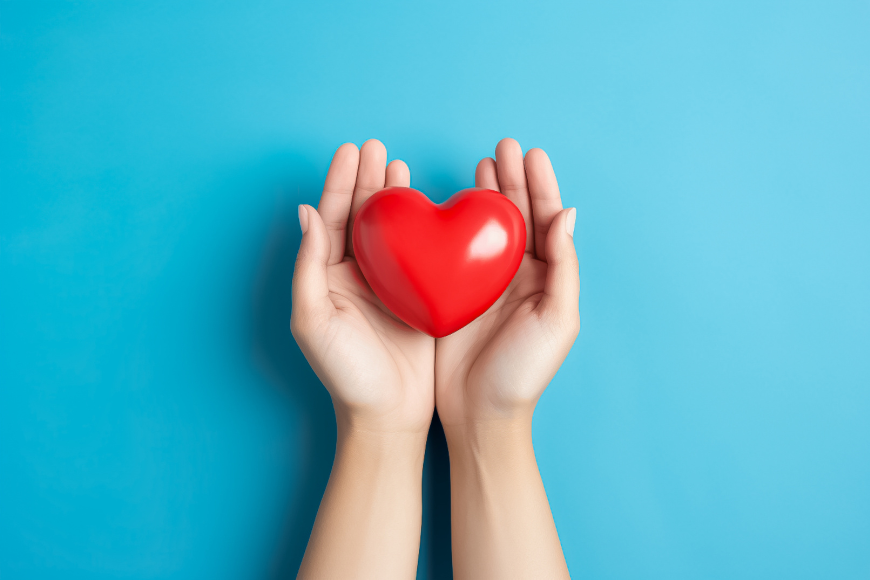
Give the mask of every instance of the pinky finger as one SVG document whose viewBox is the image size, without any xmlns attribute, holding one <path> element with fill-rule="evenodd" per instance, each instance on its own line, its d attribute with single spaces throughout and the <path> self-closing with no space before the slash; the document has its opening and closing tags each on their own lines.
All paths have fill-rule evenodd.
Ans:
<svg viewBox="0 0 870 580">
<path fill-rule="evenodd" d="M 410 171 L 406 163 L 400 160 L 395 160 L 390 162 L 386 169 L 385 183 L 385 187 L 410 187 Z"/>
<path fill-rule="evenodd" d="M 500 191 L 497 174 L 496 161 L 488 157 L 481 160 L 478 164 L 475 173 L 475 185 L 479 188 L 490 189 L 496 191 Z"/>
</svg>

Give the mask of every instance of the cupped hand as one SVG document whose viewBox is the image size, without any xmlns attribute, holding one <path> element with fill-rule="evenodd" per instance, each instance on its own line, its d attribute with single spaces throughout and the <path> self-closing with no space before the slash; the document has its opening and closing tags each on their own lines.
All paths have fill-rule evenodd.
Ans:
<svg viewBox="0 0 870 580">
<path fill-rule="evenodd" d="M 385 187 L 410 185 L 410 174 L 406 164 L 397 160 L 386 165 L 386 150 L 378 140 L 369 140 L 359 149 L 350 143 L 341 146 L 334 155 L 317 210 L 308 205 L 299 205 L 299 218 L 303 234 L 293 278 L 292 331 L 306 358 L 331 395 L 339 423 L 370 431 L 426 433 L 433 415 L 434 403 L 434 339 L 409 327 L 389 312 L 366 283 L 353 256 L 352 225 L 357 211 L 370 196 Z"/>
<path fill-rule="evenodd" d="M 530 421 L 536 402 L 567 355 L 579 331 L 579 280 L 577 255 L 572 241 L 576 214 L 575 209 L 563 209 L 557 181 L 549 158 L 541 149 L 532 149 L 523 157 L 520 145 L 513 139 L 504 139 L 497 146 L 495 160 L 486 157 L 478 164 L 475 178 L 476 186 L 501 192 L 517 205 L 525 220 L 527 237 L 524 257 L 517 273 L 506 291 L 482 316 L 453 334 L 436 341 L 435 373 L 437 410 L 445 429 L 481 422 L 520 419 Z"/>
</svg>

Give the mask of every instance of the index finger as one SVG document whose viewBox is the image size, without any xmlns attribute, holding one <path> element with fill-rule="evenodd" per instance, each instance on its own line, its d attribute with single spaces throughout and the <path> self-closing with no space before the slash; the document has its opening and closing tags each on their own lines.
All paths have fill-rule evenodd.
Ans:
<svg viewBox="0 0 870 580">
<path fill-rule="evenodd" d="M 331 249 L 327 264 L 331 265 L 341 261 L 345 253 L 346 228 L 350 210 L 359 162 L 359 151 L 354 143 L 346 143 L 339 147 L 333 157 L 325 182 L 324 187 L 317 210 L 325 225 L 331 242 Z"/>
<path fill-rule="evenodd" d="M 496 148 L 496 162 L 497 178 L 501 193 L 510 199 L 518 208 L 523 216 L 526 228 L 526 241 L 525 252 L 535 254 L 535 239 L 532 227 L 532 212 L 523 161 L 522 149 L 517 141 L 508 137 L 499 142 Z"/>
<path fill-rule="evenodd" d="M 545 260 L 545 250 L 547 235 L 554 217 L 563 209 L 558 185 L 552 165 L 546 153 L 538 148 L 529 150 L 526 154 L 524 162 L 531 200 L 534 228 L 536 257 L 540 260 Z"/>
</svg>

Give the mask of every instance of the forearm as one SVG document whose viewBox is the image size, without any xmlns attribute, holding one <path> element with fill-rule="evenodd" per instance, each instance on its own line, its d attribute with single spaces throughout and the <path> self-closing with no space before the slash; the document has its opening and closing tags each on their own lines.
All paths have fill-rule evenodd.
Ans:
<svg viewBox="0 0 870 580">
<path fill-rule="evenodd" d="M 334 465 L 322 500 L 298 577 L 303 579 L 361 578 L 394 579 L 414 578 L 416 572 L 421 528 L 421 480 L 426 434 L 376 432 L 340 425 Z"/>
<path fill-rule="evenodd" d="M 567 568 L 535 458 L 531 436 L 531 421 L 491 422 L 476 426 L 445 427 L 450 454 L 453 562 L 455 576 L 459 579 L 487 579 L 568 578 Z"/>
</svg>

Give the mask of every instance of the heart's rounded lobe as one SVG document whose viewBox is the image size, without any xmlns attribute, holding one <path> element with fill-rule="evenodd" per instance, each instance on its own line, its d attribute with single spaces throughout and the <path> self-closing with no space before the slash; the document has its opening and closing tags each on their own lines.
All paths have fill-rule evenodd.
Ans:
<svg viewBox="0 0 870 580">
<path fill-rule="evenodd" d="M 526 232 L 522 214 L 512 202 L 500 193 L 484 189 L 468 189 L 458 192 L 443 204 L 436 205 L 416 189 L 395 187 L 379 191 L 366 201 L 357 213 L 353 226 L 353 250 L 361 271 L 377 296 L 393 313 L 410 326 L 437 338 L 453 333 L 486 311 L 506 289 L 520 265 L 525 247 Z"/>
</svg>

